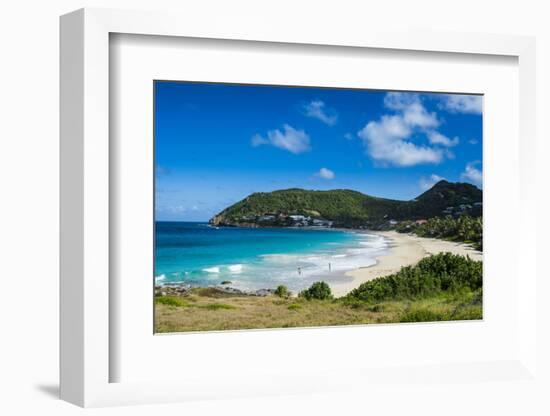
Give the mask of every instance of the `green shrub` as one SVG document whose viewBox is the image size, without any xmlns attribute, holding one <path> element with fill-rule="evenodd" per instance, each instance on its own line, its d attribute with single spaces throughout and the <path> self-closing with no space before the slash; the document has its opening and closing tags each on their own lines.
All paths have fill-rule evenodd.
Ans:
<svg viewBox="0 0 550 416">
<path fill-rule="evenodd" d="M 401 317 L 400 322 L 431 322 L 449 320 L 449 318 L 446 313 L 438 312 L 425 308 L 423 309 L 418 309 L 410 311 L 406 313 Z"/>
<path fill-rule="evenodd" d="M 290 297 L 291 293 L 285 285 L 280 285 L 275 289 L 274 294 L 282 298 L 286 298 Z"/>
<path fill-rule="evenodd" d="M 360 300 L 370 302 L 377 302 L 386 300 L 405 299 L 417 299 L 436 295 L 443 292 L 458 292 L 464 290 L 476 291 L 482 287 L 482 262 L 474 261 L 467 257 L 445 253 L 441 253 L 423 259 L 415 266 L 402 267 L 397 273 L 365 282 L 351 292 L 347 297 L 347 301 Z"/>
<path fill-rule="evenodd" d="M 322 300 L 332 299 L 333 297 L 331 290 L 328 284 L 322 281 L 313 283 L 311 287 L 307 289 L 300 292 L 299 296 L 309 300 L 313 299 Z"/>
<path fill-rule="evenodd" d="M 377 313 L 379 312 L 383 312 L 385 309 L 384 305 L 380 304 L 376 304 L 369 308 L 370 311 L 373 312 Z"/>
<path fill-rule="evenodd" d="M 483 289 L 481 288 L 473 294 L 473 298 L 471 304 L 474 305 L 480 305 L 480 307 L 483 303 Z"/>
<path fill-rule="evenodd" d="M 481 305 L 469 305 L 467 306 L 461 306 L 457 307 L 455 311 L 451 315 L 449 319 L 452 320 L 478 320 L 483 319 L 483 314 Z"/>
<path fill-rule="evenodd" d="M 290 310 L 298 310 L 302 308 L 302 305 L 298 304 L 294 303 L 296 304 L 293 304 L 289 305 L 287 309 Z"/>
<path fill-rule="evenodd" d="M 163 296 L 159 297 L 155 297 L 155 303 L 157 304 L 161 304 L 174 307 L 188 307 L 189 305 L 186 301 L 177 297 L 171 296 Z"/>
<path fill-rule="evenodd" d="M 201 306 L 200 307 L 205 309 L 212 310 L 229 310 L 236 309 L 236 307 L 232 305 L 219 303 L 211 303 L 213 304 L 209 304 Z"/>
</svg>

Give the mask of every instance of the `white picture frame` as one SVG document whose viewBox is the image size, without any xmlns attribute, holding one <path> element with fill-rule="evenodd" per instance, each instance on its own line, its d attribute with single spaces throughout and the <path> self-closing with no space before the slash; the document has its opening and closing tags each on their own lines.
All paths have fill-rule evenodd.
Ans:
<svg viewBox="0 0 550 416">
<path fill-rule="evenodd" d="M 120 358 L 110 346 L 113 335 L 109 312 L 114 308 L 109 277 L 113 263 L 109 250 L 113 217 L 110 210 L 110 173 L 113 169 L 109 146 L 109 95 L 109 36 L 114 33 L 136 35 L 162 36 L 292 44 L 434 52 L 443 54 L 502 55 L 517 58 L 519 67 L 519 191 L 519 213 L 535 213 L 536 198 L 533 183 L 535 164 L 535 89 L 535 42 L 533 38 L 503 35 L 453 33 L 354 31 L 332 33 L 314 25 L 306 31 L 292 26 L 282 29 L 275 23 L 243 20 L 238 26 L 222 19 L 209 26 L 191 16 L 158 13 L 93 9 L 83 9 L 61 17 L 61 314 L 61 398 L 81 406 L 92 406 L 168 402 L 210 398 L 317 392 L 345 389 L 352 385 L 341 381 L 353 378 L 355 385 L 373 387 L 378 382 L 393 383 L 396 377 L 401 380 L 414 373 L 413 378 L 428 383 L 438 380 L 458 380 L 475 383 L 485 380 L 536 380 L 536 262 L 534 249 L 536 222 L 534 215 L 521 215 L 516 254 L 523 273 L 517 292 L 517 352 L 506 359 L 460 363 L 449 362 L 436 365 L 419 362 L 417 367 L 399 370 L 387 368 L 330 369 L 323 378 L 316 372 L 303 373 L 287 370 L 259 379 L 241 379 L 229 386 L 227 378 L 215 383 L 205 378 L 184 379 L 179 381 L 112 382 L 111 365 Z"/>
</svg>

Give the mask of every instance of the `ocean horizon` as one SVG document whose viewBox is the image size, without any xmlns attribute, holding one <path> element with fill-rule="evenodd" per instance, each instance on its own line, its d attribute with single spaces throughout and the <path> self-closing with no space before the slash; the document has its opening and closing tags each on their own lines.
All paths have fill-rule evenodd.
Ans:
<svg viewBox="0 0 550 416">
<path fill-rule="evenodd" d="M 341 279 L 346 271 L 376 264 L 376 258 L 388 249 L 388 241 L 379 235 L 349 230 L 307 227 L 273 228 L 212 227 L 206 222 L 155 221 L 155 285 L 184 283 L 196 286 L 220 285 L 223 281 L 230 281 L 232 287 L 245 290 L 271 289 L 283 284 L 293 291 L 302 290 L 318 280 Z"/>
</svg>

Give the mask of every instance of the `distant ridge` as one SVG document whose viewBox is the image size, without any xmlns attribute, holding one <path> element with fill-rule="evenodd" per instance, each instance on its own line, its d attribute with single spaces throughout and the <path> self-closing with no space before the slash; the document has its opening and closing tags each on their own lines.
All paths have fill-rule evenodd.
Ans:
<svg viewBox="0 0 550 416">
<path fill-rule="evenodd" d="M 263 193 L 254 193 L 221 211 L 210 220 L 212 225 L 257 227 L 264 226 L 290 226 L 298 219 L 305 224 L 310 224 L 314 221 L 326 220 L 331 222 L 331 226 L 347 227 L 370 226 L 390 220 L 414 220 L 460 213 L 466 213 L 476 216 L 481 214 L 482 191 L 473 185 L 466 183 L 453 183 L 442 180 L 410 202 L 374 197 L 353 190 L 339 189 L 325 191 L 307 190 L 294 188 Z"/>
</svg>

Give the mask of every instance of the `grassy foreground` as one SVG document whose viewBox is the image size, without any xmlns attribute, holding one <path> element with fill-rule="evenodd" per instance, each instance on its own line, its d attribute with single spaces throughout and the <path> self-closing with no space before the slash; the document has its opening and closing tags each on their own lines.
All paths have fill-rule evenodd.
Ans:
<svg viewBox="0 0 550 416">
<path fill-rule="evenodd" d="M 416 266 L 403 268 L 399 273 L 365 283 L 345 297 L 335 299 L 323 293 L 323 299 L 317 299 L 314 292 L 303 291 L 300 297 L 290 297 L 285 295 L 251 296 L 243 294 L 229 294 L 215 288 L 195 288 L 182 295 L 155 297 L 155 320 L 156 332 L 176 332 L 324 326 L 382 323 L 411 322 L 423 322 L 482 319 L 482 264 L 464 257 L 445 253 L 423 259 Z"/>
<path fill-rule="evenodd" d="M 156 332 L 176 332 L 300 327 L 407 322 L 423 322 L 478 319 L 482 319 L 482 308 L 480 298 L 469 293 L 451 295 L 442 295 L 426 299 L 411 301 L 406 300 L 381 302 L 372 304 L 360 303 L 349 303 L 339 300 L 307 300 L 299 298 L 281 299 L 274 295 L 264 297 L 242 296 L 229 296 L 222 299 L 195 294 L 184 297 L 162 297 L 156 299 Z"/>
</svg>

